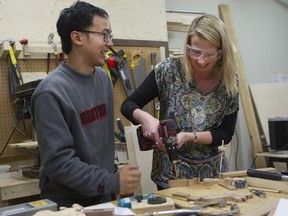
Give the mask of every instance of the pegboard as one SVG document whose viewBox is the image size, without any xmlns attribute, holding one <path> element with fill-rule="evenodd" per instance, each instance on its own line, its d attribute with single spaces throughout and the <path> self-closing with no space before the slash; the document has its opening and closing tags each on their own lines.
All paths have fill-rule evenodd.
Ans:
<svg viewBox="0 0 288 216">
<path fill-rule="evenodd" d="M 0 97 L 1 104 L 0 105 L 0 134 L 1 132 L 0 141 L 0 152 L 2 152 L 12 133 L 18 121 L 17 120 L 15 114 L 15 97 L 9 95 L 8 78 L 8 68 L 6 60 L 0 60 L 0 83 L 1 81 L 0 88 L 1 92 Z M 8 164 L 12 161 L 17 161 L 28 160 L 29 162 L 24 165 L 31 165 L 32 154 L 25 149 L 20 149 L 11 148 L 7 147 L 3 153 L 0 158 L 0 164 Z M 14 132 L 9 143 L 16 143 L 31 139 L 32 135 L 32 124 L 30 119 L 29 119 L 19 121 L 17 128 Z"/>
<path fill-rule="evenodd" d="M 158 63 L 160 60 L 160 49 L 156 47 L 144 47 L 118 46 L 114 46 L 113 48 L 117 51 L 123 49 L 127 57 L 127 59 L 130 66 L 130 61 L 131 57 L 135 51 L 139 52 L 141 55 L 146 61 L 146 70 L 147 76 L 149 72 L 150 74 L 151 68 L 151 53 L 157 53 L 158 59 Z M 120 78 L 114 87 L 114 104 L 115 108 L 114 109 L 114 113 L 115 119 L 120 117 L 122 121 L 124 126 L 130 126 L 130 122 L 121 114 L 120 109 L 122 103 L 126 98 L 127 96 Z M 150 102 L 148 106 L 148 112 L 151 114 L 155 113 L 154 112 L 154 106 L 152 102 Z M 115 128 L 117 129 L 117 125 Z"/>
<path fill-rule="evenodd" d="M 0 153 L 5 148 L 5 151 L 3 153 L 0 157 L 0 164 L 10 164 L 13 169 L 13 164 L 18 166 L 21 165 L 33 165 L 34 158 L 32 153 L 23 148 L 10 148 L 9 146 L 5 147 L 7 142 L 13 131 L 18 121 L 15 114 L 16 108 L 15 102 L 17 97 L 9 94 L 8 75 L 8 64 L 7 60 L 0 60 L 0 88 L 1 92 L 0 97 L 0 134 L 1 132 L 0 141 Z M 27 119 L 19 121 L 17 128 L 14 132 L 8 144 L 17 143 L 23 142 L 31 140 L 33 136 L 32 127 L 32 123 L 31 119 Z M 40 59 L 18 59 L 17 61 L 21 72 L 43 72 L 47 73 L 47 60 Z M 55 67 L 55 60 L 51 58 L 50 63 L 50 70 L 53 70 Z"/>
<path fill-rule="evenodd" d="M 0 152 L 1 152 L 14 128 L 16 122 L 15 113 L 15 106 L 14 102 L 17 97 L 9 95 L 8 76 L 8 71 L 7 60 L 0 60 L 0 88 L 1 92 L 0 97 L 1 101 L 0 108 L 0 129 L 1 133 L 0 140 Z M 157 53 L 159 63 L 160 59 L 160 47 L 154 46 L 146 47 L 148 46 L 115 46 L 112 48 L 119 52 L 122 48 L 126 55 L 129 65 L 132 54 L 137 50 L 146 61 L 146 69 L 147 75 L 151 70 L 151 53 Z M 116 118 L 121 118 L 124 126 L 130 126 L 130 122 L 121 115 L 120 108 L 122 103 L 126 98 L 127 96 L 120 78 L 113 87 L 114 95 L 114 105 L 115 129 L 117 129 Z M 19 164 L 19 160 L 31 160 L 32 156 L 24 149 L 15 149 L 7 147 L 0 159 L 0 164 L 5 164 L 14 162 Z M 18 62 L 21 72 L 47 72 L 47 59 L 18 59 Z M 9 144 L 14 143 L 22 142 L 26 140 L 31 140 L 33 135 L 31 118 L 25 120 L 26 135 L 24 135 L 17 130 L 14 133 L 9 143 Z M 152 114 L 154 113 L 154 106 L 152 102 L 148 106 L 148 112 Z M 50 71 L 56 67 L 53 57 L 50 60 Z M 20 129 L 24 130 L 23 122 L 20 122 L 18 126 Z"/>
</svg>

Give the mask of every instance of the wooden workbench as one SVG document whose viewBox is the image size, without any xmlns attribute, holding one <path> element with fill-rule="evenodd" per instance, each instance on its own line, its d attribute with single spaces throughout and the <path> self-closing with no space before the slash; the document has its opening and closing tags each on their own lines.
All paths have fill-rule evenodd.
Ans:
<svg viewBox="0 0 288 216">
<path fill-rule="evenodd" d="M 0 207 L 5 207 L 5 206 L 17 204 L 30 201 L 39 199 L 39 196 L 40 192 L 38 184 L 39 184 L 39 180 L 38 179 L 30 178 L 15 176 L 11 175 L 13 176 L 4 179 L 0 179 Z"/>
<path fill-rule="evenodd" d="M 175 203 L 183 206 L 190 207 L 197 205 L 195 204 L 191 204 L 184 198 L 172 196 L 173 193 L 178 192 L 189 194 L 192 196 L 196 196 L 215 195 L 215 196 L 222 195 L 229 193 L 244 194 L 250 191 L 246 188 L 234 190 L 229 190 L 217 184 L 207 186 L 203 184 L 197 184 L 187 187 L 176 187 L 167 189 L 155 192 L 155 194 L 161 196 L 172 197 Z M 277 201 L 281 198 L 288 199 L 288 194 L 270 192 L 266 192 L 266 197 L 260 197 L 255 195 L 251 198 L 243 202 L 238 202 L 237 204 L 240 209 L 240 215 L 245 215 L 251 212 L 256 210 L 258 211 L 265 206 Z M 227 206 L 223 208 L 217 207 L 208 207 L 212 210 L 219 211 L 229 210 L 231 206 L 227 205 Z M 274 183 L 277 184 L 277 182 Z"/>
</svg>

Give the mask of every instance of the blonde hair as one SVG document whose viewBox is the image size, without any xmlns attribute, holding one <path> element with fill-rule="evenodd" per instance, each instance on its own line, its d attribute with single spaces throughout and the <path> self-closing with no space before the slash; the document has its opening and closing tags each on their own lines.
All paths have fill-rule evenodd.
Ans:
<svg viewBox="0 0 288 216">
<path fill-rule="evenodd" d="M 235 59 L 234 56 L 232 46 L 229 39 L 224 23 L 220 19 L 213 15 L 207 14 L 195 18 L 192 22 L 189 28 L 185 39 L 184 46 L 183 62 L 186 78 L 188 80 L 193 80 L 193 69 L 186 51 L 187 44 L 190 45 L 191 37 L 194 35 L 196 35 L 206 39 L 215 45 L 216 45 L 219 50 L 222 50 L 222 55 L 214 67 L 213 72 L 221 77 L 225 83 L 226 89 L 228 93 L 233 95 L 237 93 L 238 89 Z"/>
</svg>

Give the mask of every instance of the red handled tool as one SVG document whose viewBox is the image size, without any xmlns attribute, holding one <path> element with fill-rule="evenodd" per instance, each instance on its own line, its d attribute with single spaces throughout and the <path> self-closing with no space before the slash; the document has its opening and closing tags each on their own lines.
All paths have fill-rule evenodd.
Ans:
<svg viewBox="0 0 288 216">
<path fill-rule="evenodd" d="M 170 161 L 177 161 L 178 159 L 178 148 L 176 142 L 177 129 L 176 122 L 172 119 L 168 119 L 166 120 L 162 120 L 159 122 L 159 126 L 158 130 L 159 132 L 159 136 L 161 137 L 167 151 Z M 141 151 L 145 151 L 153 149 L 155 146 L 155 141 L 151 140 L 148 138 L 144 137 L 143 133 L 142 128 L 140 125 L 136 130 L 138 139 L 139 147 Z"/>
</svg>

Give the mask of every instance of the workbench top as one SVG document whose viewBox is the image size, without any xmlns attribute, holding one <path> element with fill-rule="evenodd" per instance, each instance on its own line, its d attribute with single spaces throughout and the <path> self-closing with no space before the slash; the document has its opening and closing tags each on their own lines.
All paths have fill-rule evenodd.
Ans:
<svg viewBox="0 0 288 216">
<path fill-rule="evenodd" d="M 209 185 L 205 185 L 200 183 L 198 184 L 192 185 L 188 187 L 175 187 L 155 192 L 155 194 L 161 196 L 172 197 L 176 204 L 183 206 L 190 207 L 197 205 L 198 204 L 191 204 L 183 197 L 177 197 L 171 195 L 174 193 L 180 193 L 189 194 L 192 196 L 216 196 L 228 194 L 233 193 L 241 195 L 246 193 L 246 194 L 250 192 L 249 189 L 245 188 L 234 190 L 230 190 L 223 187 L 217 184 Z M 277 202 L 281 198 L 288 199 L 288 194 L 271 192 L 266 192 L 266 197 L 261 197 L 254 195 L 250 198 L 245 201 L 241 202 L 236 202 L 240 209 L 240 215 L 246 215 L 256 210 L 258 211 L 262 208 L 273 203 Z M 219 211 L 229 210 L 231 206 L 227 205 L 227 206 L 223 208 L 217 207 L 208 207 L 212 210 Z M 274 182 L 277 184 L 277 181 Z"/>
<path fill-rule="evenodd" d="M 39 185 L 39 181 L 38 179 L 30 178 L 15 176 L 11 176 L 4 179 L 0 179 L 0 207 L 6 206 L 9 205 L 9 201 L 21 198 L 29 197 L 37 195 L 41 194 L 40 193 Z"/>
</svg>

